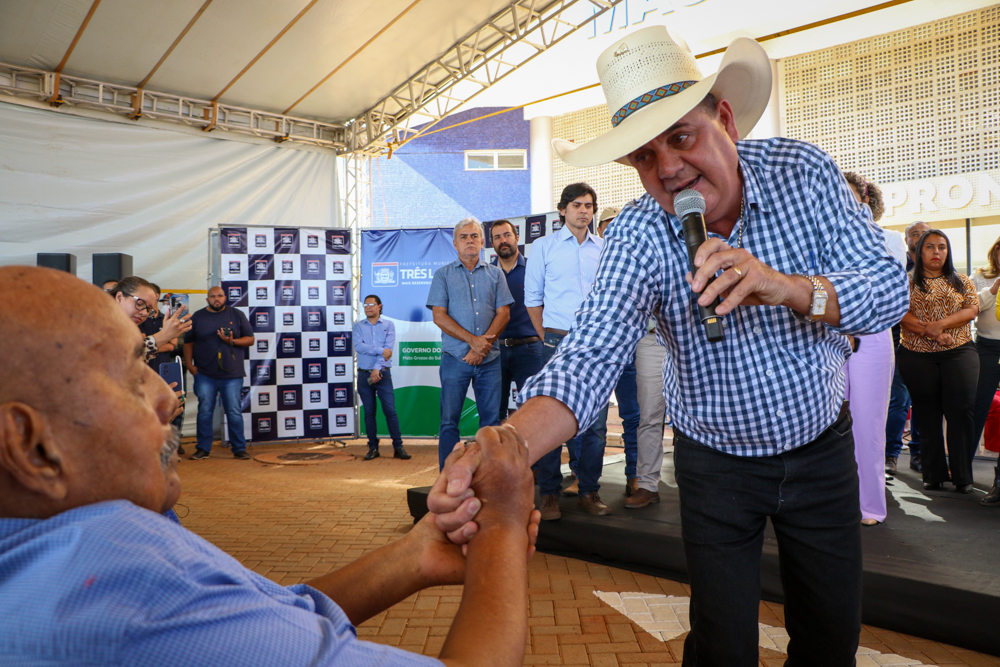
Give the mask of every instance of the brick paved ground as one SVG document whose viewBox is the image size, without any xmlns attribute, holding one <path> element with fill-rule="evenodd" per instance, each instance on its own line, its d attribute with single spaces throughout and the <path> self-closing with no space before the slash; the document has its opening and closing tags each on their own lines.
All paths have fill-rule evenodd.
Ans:
<svg viewBox="0 0 1000 667">
<path fill-rule="evenodd" d="M 437 472 L 436 446 L 415 443 L 406 445 L 413 456 L 411 461 L 392 460 L 390 446 L 382 450 L 390 456 L 365 463 L 360 458 L 366 450 L 361 441 L 352 441 L 345 451 L 358 457 L 348 461 L 307 466 L 283 466 L 233 460 L 227 449 L 214 448 L 210 460 L 181 462 L 184 490 L 178 510 L 185 525 L 240 560 L 246 566 L 282 584 L 294 584 L 330 571 L 404 534 L 413 525 L 406 506 L 405 492 L 408 487 L 430 485 Z M 643 593 L 654 596 L 688 596 L 687 587 L 679 583 L 561 557 L 538 554 L 529 565 L 529 641 L 525 665 L 589 665 L 593 667 L 679 665 L 684 634 L 664 642 L 593 593 Z M 422 591 L 359 627 L 359 637 L 437 656 L 460 599 L 461 587 L 441 587 Z M 1000 666 L 1000 659 L 867 626 L 860 639 L 864 648 L 881 653 L 859 658 L 859 665 L 906 664 Z M 783 625 L 783 607 L 777 604 L 761 604 L 760 622 L 780 629 Z M 778 649 L 761 649 L 761 666 L 782 665 L 785 656 Z M 251 448 L 252 453 L 305 450 L 308 446 L 276 445 Z M 624 611 L 639 618 L 632 601 L 623 601 Z M 662 597 L 648 598 L 650 608 Z M 187 441 L 188 455 L 193 451 L 193 442 Z"/>
</svg>

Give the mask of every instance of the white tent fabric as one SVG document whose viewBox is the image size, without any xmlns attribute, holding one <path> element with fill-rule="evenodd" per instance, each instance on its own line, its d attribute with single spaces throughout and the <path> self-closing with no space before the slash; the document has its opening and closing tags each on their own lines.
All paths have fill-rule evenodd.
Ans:
<svg viewBox="0 0 1000 667">
<path fill-rule="evenodd" d="M 252 141 L 226 140 L 179 130 L 98 120 L 0 102 L 0 264 L 35 264 L 37 252 L 67 252 L 78 256 L 77 276 L 90 281 L 92 253 L 121 252 L 134 256 L 134 272 L 159 284 L 165 290 L 205 289 L 208 272 L 208 240 L 211 227 L 248 225 L 333 226 L 337 218 L 337 158 L 330 152 Z"/>
</svg>

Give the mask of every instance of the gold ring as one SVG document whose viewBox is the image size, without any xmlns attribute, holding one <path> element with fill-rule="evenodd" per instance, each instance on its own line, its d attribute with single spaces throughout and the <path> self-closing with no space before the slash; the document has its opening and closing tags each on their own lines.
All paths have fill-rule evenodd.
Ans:
<svg viewBox="0 0 1000 667">
<path fill-rule="evenodd" d="M 735 266 L 731 268 L 733 268 L 734 272 L 738 275 L 739 279 L 742 279 L 743 275 L 741 271 L 740 271 L 738 267 Z"/>
</svg>

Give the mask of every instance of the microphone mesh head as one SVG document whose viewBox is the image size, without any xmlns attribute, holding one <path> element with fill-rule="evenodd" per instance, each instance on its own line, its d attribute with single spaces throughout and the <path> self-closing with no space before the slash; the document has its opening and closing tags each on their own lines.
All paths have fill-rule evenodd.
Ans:
<svg viewBox="0 0 1000 667">
<path fill-rule="evenodd" d="M 674 199 L 674 206 L 677 217 L 682 218 L 689 213 L 696 212 L 704 214 L 706 210 L 706 204 L 703 195 L 699 192 L 693 189 L 686 189 L 677 194 Z"/>
</svg>

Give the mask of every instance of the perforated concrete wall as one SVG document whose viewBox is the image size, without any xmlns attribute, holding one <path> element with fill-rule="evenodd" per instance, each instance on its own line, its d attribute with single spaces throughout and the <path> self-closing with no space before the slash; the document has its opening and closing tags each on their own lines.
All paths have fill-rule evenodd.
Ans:
<svg viewBox="0 0 1000 667">
<path fill-rule="evenodd" d="M 779 62 L 785 135 L 814 143 L 833 155 L 843 169 L 857 171 L 880 183 L 920 180 L 1000 169 L 1000 5 L 854 42 L 783 59 Z"/>
<path fill-rule="evenodd" d="M 612 163 L 596 167 L 586 168 L 571 167 L 554 156 L 553 181 L 553 204 L 558 202 L 563 188 L 570 183 L 585 181 L 594 188 L 598 196 L 598 209 L 609 206 L 620 207 L 625 203 L 641 196 L 645 192 L 634 169 L 618 163 Z M 580 144 L 611 130 L 610 116 L 606 105 L 601 105 L 553 117 L 553 136 Z"/>
</svg>

